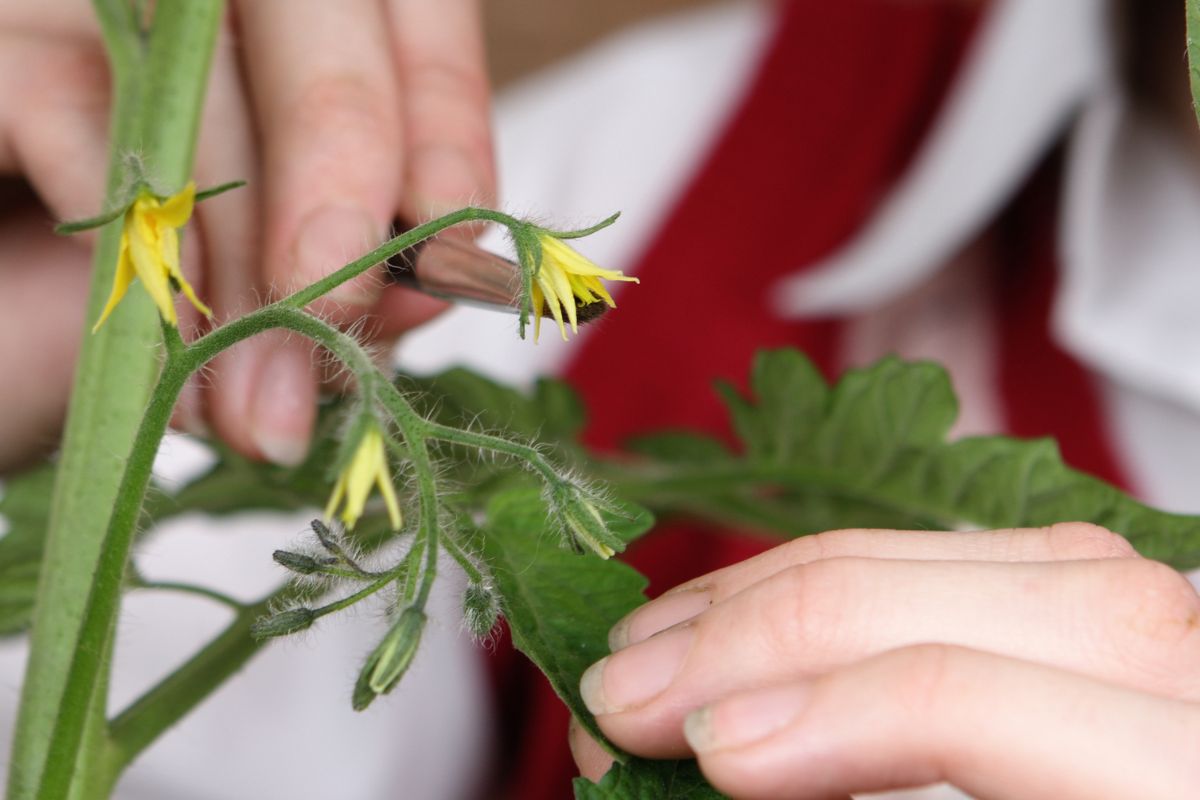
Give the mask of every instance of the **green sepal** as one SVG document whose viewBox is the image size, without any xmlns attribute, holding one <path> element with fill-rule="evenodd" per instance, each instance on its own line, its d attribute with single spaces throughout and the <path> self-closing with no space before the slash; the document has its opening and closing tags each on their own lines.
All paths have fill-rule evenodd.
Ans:
<svg viewBox="0 0 1200 800">
<path fill-rule="evenodd" d="M 243 180 L 235 180 L 197 191 L 194 199 L 195 203 L 199 203 L 235 189 L 241 188 L 247 185 L 247 181 Z"/>
<path fill-rule="evenodd" d="M 538 229 L 558 239 L 568 239 L 583 238 L 606 228 L 610 226 L 616 222 L 622 213 L 618 211 L 601 221 L 591 226 L 581 229 L 569 231 L 556 231 L 548 229 Z"/>
<path fill-rule="evenodd" d="M 73 235 L 88 230 L 100 228 L 114 221 L 126 213 L 132 204 L 132 197 L 128 202 L 90 218 L 63 222 L 54 227 L 54 233 L 58 235 Z"/>
</svg>

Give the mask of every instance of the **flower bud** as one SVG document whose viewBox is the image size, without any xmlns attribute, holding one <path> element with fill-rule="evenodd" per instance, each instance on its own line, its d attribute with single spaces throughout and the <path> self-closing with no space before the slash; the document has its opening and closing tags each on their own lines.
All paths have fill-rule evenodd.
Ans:
<svg viewBox="0 0 1200 800">
<path fill-rule="evenodd" d="M 467 586 L 463 599 L 463 608 L 464 622 L 467 628 L 476 639 L 485 639 L 495 626 L 500 612 L 499 601 L 494 588 L 481 583 L 471 583 Z"/>
<path fill-rule="evenodd" d="M 312 557 L 302 554 L 281 550 L 275 550 L 272 556 L 274 561 L 290 571 L 303 575 L 309 575 L 321 571 L 325 566 Z"/>
<path fill-rule="evenodd" d="M 352 703 L 355 710 L 364 710 L 379 694 L 387 694 L 396 686 L 411 664 L 417 651 L 427 618 L 423 611 L 415 606 L 408 606 L 402 613 L 388 633 L 368 658 L 360 672 L 353 694 Z"/>
<path fill-rule="evenodd" d="M 566 544 L 578 553 L 590 550 L 606 560 L 624 549 L 625 543 L 610 530 L 594 501 L 584 496 L 577 487 L 571 486 L 568 492 L 554 504 L 565 529 Z"/>
<path fill-rule="evenodd" d="M 250 629 L 251 635 L 257 639 L 269 638 L 286 635 L 307 629 L 312 625 L 316 618 L 315 614 L 310 608 L 298 607 L 260 618 L 253 623 Z"/>
</svg>

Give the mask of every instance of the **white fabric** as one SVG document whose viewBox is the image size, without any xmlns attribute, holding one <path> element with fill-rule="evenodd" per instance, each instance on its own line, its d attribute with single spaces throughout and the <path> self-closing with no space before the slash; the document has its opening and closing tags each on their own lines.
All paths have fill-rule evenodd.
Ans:
<svg viewBox="0 0 1200 800">
<path fill-rule="evenodd" d="M 883 202 L 866 227 L 849 245 L 803 275 L 782 281 L 777 299 L 780 312 L 792 316 L 845 313 L 875 308 L 908 290 L 937 270 L 991 220 L 1061 134 L 1076 107 L 1103 82 L 1108 67 L 1104 19 L 1108 4 L 1099 0 L 1006 0 L 995 4 L 950 92 L 933 133 L 928 137 L 911 168 Z"/>
<path fill-rule="evenodd" d="M 1195 158 L 1194 142 L 1185 142 L 1150 119 L 1133 114 L 1121 95 L 1114 92 L 1094 102 L 1083 117 L 1072 145 L 1063 242 L 1065 269 L 1055 309 L 1055 329 L 1060 341 L 1089 364 L 1120 381 L 1200 411 L 1200 315 L 1196 311 L 1196 299 L 1200 297 L 1200 180 L 1200 161 Z"/>
</svg>

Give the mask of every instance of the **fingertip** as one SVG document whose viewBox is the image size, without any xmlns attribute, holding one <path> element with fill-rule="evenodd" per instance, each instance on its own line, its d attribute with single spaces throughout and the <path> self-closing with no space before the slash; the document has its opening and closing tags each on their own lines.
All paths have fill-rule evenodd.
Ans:
<svg viewBox="0 0 1200 800">
<path fill-rule="evenodd" d="M 309 212 L 300 225 L 292 247 L 293 273 L 289 282 L 289 288 L 297 288 L 315 283 L 378 246 L 380 239 L 381 225 L 364 209 L 352 206 L 326 205 Z M 327 301 L 364 310 L 379 300 L 382 287 L 380 279 L 369 271 L 339 285 L 326 295 Z"/>
<path fill-rule="evenodd" d="M 489 168 L 460 146 L 439 144 L 422 148 L 410 154 L 409 169 L 405 204 L 408 216 L 421 220 L 436 218 L 468 205 L 492 205 L 494 196 L 494 179 Z"/>
<path fill-rule="evenodd" d="M 391 340 L 433 319 L 450 308 L 450 304 L 445 301 L 402 286 L 392 286 L 384 290 L 374 313 L 380 325 L 373 333 L 375 339 L 386 341 Z"/>
<path fill-rule="evenodd" d="M 290 337 L 264 349 L 260 362 L 261 367 L 254 377 L 250 413 L 250 437 L 263 458 L 280 466 L 293 467 L 303 462 L 308 453 L 316 412 L 316 384 L 312 361 L 312 347 Z"/>
<path fill-rule="evenodd" d="M 614 759 L 583 728 L 573 716 L 568 727 L 568 740 L 571 753 L 580 775 L 595 783 L 600 781 L 613 765 Z"/>
<path fill-rule="evenodd" d="M 261 343 L 257 338 L 238 344 L 217 356 L 212 363 L 209 382 L 205 388 L 207 396 L 206 401 L 208 416 L 218 437 L 235 451 L 248 458 L 257 459 L 263 457 L 251 435 L 250 412 L 253 396 L 252 392 L 262 350 Z"/>
</svg>

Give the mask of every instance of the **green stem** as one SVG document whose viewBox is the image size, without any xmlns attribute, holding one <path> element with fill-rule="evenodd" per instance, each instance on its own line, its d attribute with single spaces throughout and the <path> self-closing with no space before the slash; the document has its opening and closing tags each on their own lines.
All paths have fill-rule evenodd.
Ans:
<svg viewBox="0 0 1200 800">
<path fill-rule="evenodd" d="M 381 245 L 375 249 L 311 285 L 301 289 L 281 300 L 278 304 L 298 309 L 304 307 L 336 287 L 407 248 L 447 228 L 460 223 L 476 221 L 490 221 L 514 229 L 524 224 L 509 215 L 490 209 L 475 207 L 467 207 L 413 228 Z"/>
<path fill-rule="evenodd" d="M 252 605 L 244 606 L 229 625 L 196 655 L 114 718 L 110 725 L 110 733 L 116 760 L 119 766 L 127 765 L 168 728 L 188 713 L 246 663 L 260 649 L 261 644 L 250 636 L 250 628 L 254 621 L 269 611 L 273 604 L 292 600 L 297 590 L 288 587 Z"/>
<path fill-rule="evenodd" d="M 767 513 L 752 518 L 730 517 L 728 508 L 720 504 L 710 505 L 708 499 L 716 497 L 760 492 L 769 487 L 794 487 L 799 490 L 847 499 L 862 505 L 887 509 L 894 514 L 917 519 L 928 519 L 935 515 L 939 528 L 949 529 L 965 521 L 951 508 L 939 509 L 915 505 L 898 495 L 892 496 L 866 487 L 860 490 L 847 484 L 845 478 L 816 467 L 744 463 L 724 464 L 712 467 L 689 467 L 665 470 L 660 466 L 644 469 L 628 463 L 610 464 L 599 462 L 593 475 L 612 488 L 615 494 L 656 511 L 685 513 L 725 524 L 739 523 L 760 529 Z M 771 507 L 770 496 L 757 500 L 763 511 Z M 789 535 L 795 535 L 794 518 L 790 528 L 771 527 Z M 778 516 L 781 523 L 788 519 L 788 514 Z"/>
<path fill-rule="evenodd" d="M 441 539 L 442 545 L 451 555 L 464 571 L 470 582 L 478 584 L 484 582 L 485 578 L 473 561 L 471 557 L 452 536 L 446 536 Z"/>
<path fill-rule="evenodd" d="M 1186 36 L 1190 78 L 1190 84 L 1193 101 L 1193 109 L 1200 123 L 1200 0 L 1186 0 Z"/>
<path fill-rule="evenodd" d="M 312 611 L 317 618 L 340 611 L 356 604 L 362 600 L 375 594 L 394 581 L 403 570 L 398 568 L 389 571 L 379 578 L 356 592 Z"/>
<path fill-rule="evenodd" d="M 409 448 L 409 454 L 418 484 L 418 498 L 420 519 L 419 540 L 424 545 L 426 562 L 414 605 L 424 608 L 430 595 L 437 573 L 437 560 L 439 540 L 439 528 L 436 480 L 426 440 L 434 426 L 418 414 L 390 382 L 384 382 L 380 387 L 380 399 L 393 416 Z"/>
<path fill-rule="evenodd" d="M 50 763 L 57 763 L 79 747 L 83 729 L 77 718 L 88 709 L 86 701 L 100 678 L 106 643 L 114 627 L 119 599 L 119 586 L 127 567 L 129 552 L 158 444 L 165 430 L 176 400 L 188 377 L 223 349 L 267 327 L 281 327 L 301 333 L 329 349 L 369 385 L 376 371 L 369 357 L 352 338 L 301 311 L 277 303 L 234 322 L 183 349 L 170 346 L 171 336 L 167 335 L 169 358 L 142 422 L 115 504 L 102 550 L 103 557 L 95 575 L 69 673 L 62 709 L 52 732 L 49 753 Z M 243 611 L 228 630 L 163 684 L 182 705 L 181 709 L 162 708 L 167 690 L 153 690 L 122 717 L 149 721 L 139 723 L 116 744 L 121 767 L 147 746 L 159 724 L 176 719 L 220 684 L 216 677 L 227 674 L 219 659 L 242 663 L 258 648 L 226 642 L 229 636 L 246 635 L 256 614 L 247 621 Z M 41 800 L 64 798 L 71 782 L 70 772 L 46 769 L 37 797 Z M 390 575 L 347 599 L 321 610 L 328 613 L 378 590 L 395 578 Z M 223 597 L 206 592 L 216 600 Z"/>
<path fill-rule="evenodd" d="M 112 759 L 118 768 L 129 763 L 166 730 L 186 715 L 252 658 L 266 643 L 249 635 L 252 624 L 275 608 L 311 598 L 323 592 L 320 588 L 304 583 L 290 583 L 252 605 L 244 606 L 226 629 L 187 662 L 120 713 L 111 723 Z M 360 545 L 371 551 L 392 538 L 390 527 L 379 526 L 373 532 L 359 531 L 366 534 Z M 407 558 L 391 573 L 395 576 L 409 567 Z"/>
<path fill-rule="evenodd" d="M 103 732 L 108 658 L 91 685 L 96 694 L 78 698 L 78 706 L 70 712 L 85 748 L 64 754 L 46 770 L 51 734 L 67 711 L 63 704 L 93 574 L 100 559 L 123 468 L 158 370 L 158 317 L 150 300 L 131 294 L 98 336 L 84 336 L 64 433 L 34 619 L 9 774 L 9 800 L 31 800 L 44 775 L 53 772 L 66 776 L 77 798 L 104 796 L 109 771 L 89 764 L 104 751 Z M 106 207 L 113 205 L 126 173 L 122 165 L 128 153 L 139 152 L 162 182 L 182 185 L 189 175 L 209 61 L 223 5 L 216 0 L 176 0 L 158 5 L 154 28 L 145 47 L 123 0 L 97 0 L 96 7 L 109 56 L 113 82 L 112 142 Z M 96 319 L 112 285 L 120 236 L 119 222 L 100 231 L 88 300 L 88 320 Z"/>
<path fill-rule="evenodd" d="M 50 737 L 47 765 L 75 764 L 84 732 L 91 699 L 102 679 L 102 672 L 109 653 L 131 546 L 135 535 L 143 497 L 148 486 L 158 445 L 166 431 L 176 400 L 191 372 L 169 362 L 142 420 L 118 491 L 86 602 L 84 615 L 73 653 L 61 702 Z M 36 797 L 40 800 L 62 800 L 70 792 L 75 772 L 67 769 L 45 769 Z"/>
<path fill-rule="evenodd" d="M 184 582 L 166 581 L 148 581 L 140 579 L 130 584 L 133 589 L 168 591 L 178 593 L 191 594 L 209 599 L 226 606 L 236 611 L 243 609 L 245 604 L 228 595 L 210 588 Z"/>
<path fill-rule="evenodd" d="M 497 436 L 459 429 L 437 423 L 426 422 L 426 435 L 430 438 L 468 447 L 494 451 L 520 459 L 550 483 L 562 483 L 563 479 L 548 460 L 534 447 L 511 441 Z"/>
</svg>

